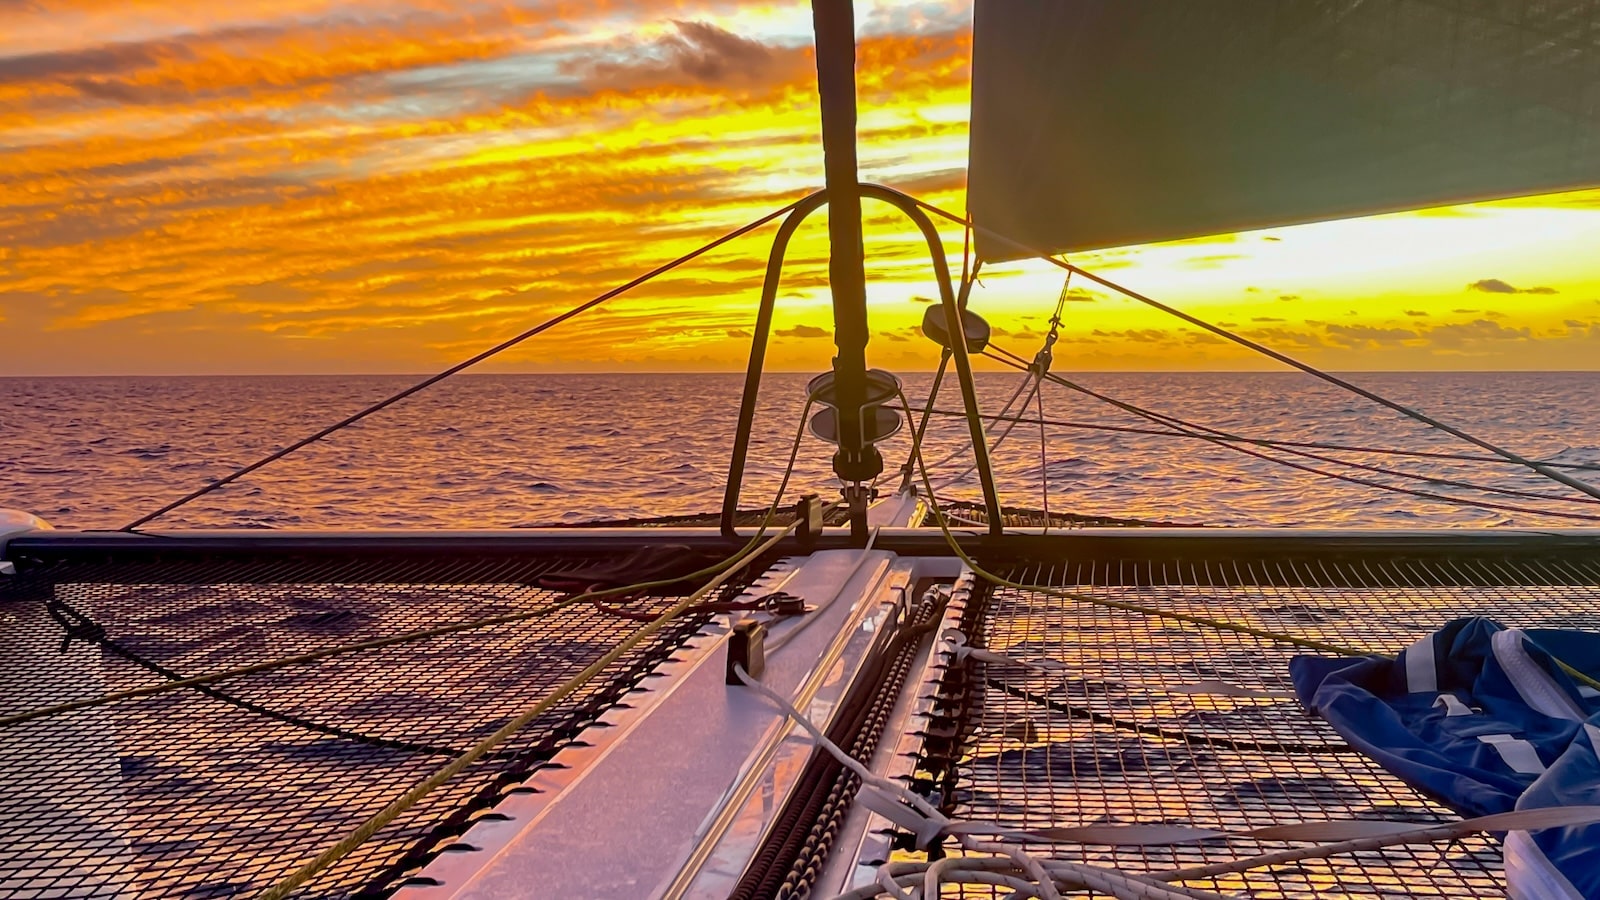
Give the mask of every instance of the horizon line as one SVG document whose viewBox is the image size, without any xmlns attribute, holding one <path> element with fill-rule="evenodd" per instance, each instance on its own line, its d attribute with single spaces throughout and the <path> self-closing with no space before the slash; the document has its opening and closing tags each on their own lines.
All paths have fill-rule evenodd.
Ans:
<svg viewBox="0 0 1600 900">
<path fill-rule="evenodd" d="M 0 379 L 157 378 L 386 377 L 433 377 L 438 371 L 311 372 L 153 372 L 131 373 L 0 373 Z M 742 376 L 744 372 L 735 370 L 632 370 L 611 372 L 590 370 L 534 371 L 513 372 L 461 372 L 451 377 L 596 376 L 600 377 L 686 375 Z M 1529 369 L 1328 369 L 1321 371 L 1349 374 L 1600 374 L 1600 367 L 1590 368 Z M 1080 374 L 1218 375 L 1304 375 L 1308 373 L 1288 369 L 1074 369 L 1061 367 L 1050 370 Z M 763 370 L 764 375 L 817 375 L 818 371 L 795 369 Z M 976 369 L 974 374 L 1014 374 L 1021 369 Z M 892 373 L 899 375 L 934 375 L 935 369 L 916 369 Z"/>
</svg>

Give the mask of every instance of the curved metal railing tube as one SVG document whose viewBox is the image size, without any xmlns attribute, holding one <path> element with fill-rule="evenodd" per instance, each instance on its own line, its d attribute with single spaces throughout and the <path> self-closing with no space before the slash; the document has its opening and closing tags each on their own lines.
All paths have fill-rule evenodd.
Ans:
<svg viewBox="0 0 1600 900">
<path fill-rule="evenodd" d="M 808 216 L 826 203 L 826 190 L 814 193 L 799 201 L 782 222 L 773 240 L 754 327 L 734 444 L 731 456 L 720 523 L 722 532 L 731 537 L 735 535 L 735 520 L 752 430 L 756 404 L 782 269 L 788 245 L 794 233 Z"/>
<path fill-rule="evenodd" d="M 767 345 L 784 259 L 794 232 L 806 218 L 827 202 L 826 191 L 819 191 L 801 200 L 784 220 L 773 240 L 755 325 L 720 523 L 723 534 L 734 535 L 736 516 Z M 919 228 L 928 244 L 950 335 L 961 335 L 961 309 L 936 227 L 914 198 L 886 186 L 864 182 L 859 184 L 861 196 L 882 201 L 903 212 Z M 977 401 L 971 361 L 964 340 L 952 340 L 951 356 L 955 362 L 972 443 L 974 457 L 989 519 L 989 533 L 998 534 L 1004 529 Z"/>
</svg>

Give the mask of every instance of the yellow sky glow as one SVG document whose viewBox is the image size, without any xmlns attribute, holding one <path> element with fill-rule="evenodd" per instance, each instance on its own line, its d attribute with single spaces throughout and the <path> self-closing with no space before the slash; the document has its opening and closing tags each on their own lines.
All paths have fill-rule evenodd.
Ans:
<svg viewBox="0 0 1600 900">
<path fill-rule="evenodd" d="M 807 5 L 664 0 L 624 4 L 246 0 L 237 4 L 44 0 L 0 9 L 0 374 L 424 372 L 469 355 L 819 186 L 821 159 Z M 1077 255 L 1074 262 L 1315 364 L 1337 369 L 1594 369 L 1600 362 L 1600 190 Z M 858 3 L 861 173 L 953 210 L 964 208 L 971 8 L 963 2 Z M 735 370 L 743 365 L 771 229 L 723 248 L 484 367 L 488 371 Z M 1056 358 L 1063 369 L 1246 369 L 1274 365 L 1088 284 L 1076 284 Z M 914 332 L 934 287 L 915 230 L 886 209 L 867 205 L 873 365 L 909 371 L 933 368 L 937 350 Z M 816 371 L 828 365 L 830 327 L 824 216 L 804 225 L 791 253 L 769 365 Z M 1000 345 L 1030 356 L 1063 285 L 1059 272 L 1035 261 L 988 269 L 972 304 L 995 325 Z M 959 267 L 960 232 L 945 228 L 947 255 Z"/>
</svg>

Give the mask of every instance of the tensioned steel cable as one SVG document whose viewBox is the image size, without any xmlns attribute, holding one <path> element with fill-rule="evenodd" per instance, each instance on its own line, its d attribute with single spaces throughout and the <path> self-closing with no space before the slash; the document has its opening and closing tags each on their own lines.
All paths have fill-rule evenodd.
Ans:
<svg viewBox="0 0 1600 900">
<path fill-rule="evenodd" d="M 1204 440 L 1242 454 L 1330 478 L 1441 501 L 1516 512 L 1532 512 L 1583 520 L 1600 520 L 1600 516 L 1549 511 L 1488 502 L 1479 502 L 1400 487 L 1330 472 L 1280 459 L 1228 443 L 1235 435 L 1169 415 L 1152 411 L 1108 396 L 1053 374 L 1047 374 L 1048 380 L 1170 429 L 1172 433 Z M 1510 496 L 1546 501 L 1586 504 L 1597 502 L 1586 498 L 1563 497 L 1423 475 L 1351 461 L 1281 446 L 1278 451 L 1319 461 L 1396 477 Z M 995 360 L 1014 366 L 1021 366 L 1020 357 L 995 347 L 1013 357 L 1014 363 L 992 355 Z"/>
<path fill-rule="evenodd" d="M 1503 458 L 1477 455 L 1383 447 L 1344 444 L 1316 441 L 1296 441 L 1235 435 L 1220 438 L 1228 442 L 1270 447 L 1296 447 L 1358 453 L 1483 463 L 1508 464 Z M 1045 418 L 1043 424 L 1053 427 L 1176 438 L 1202 439 L 1200 435 L 1172 431 L 1049 418 Z M 1033 424 L 1036 419 L 982 412 L 981 419 L 997 421 L 1015 421 Z M 1546 462 L 1545 465 L 1584 471 L 1600 470 L 1600 465 Z M 931 409 L 931 415 L 949 417 L 965 417 L 964 411 L 936 408 Z M 1591 502 L 1583 498 L 1560 498 L 1565 502 Z M 1555 495 L 1549 495 L 1548 499 L 1556 499 Z"/>
<path fill-rule="evenodd" d="M 1291 447 L 1281 446 L 1274 448 L 1281 452 L 1326 463 L 1417 481 L 1533 500 L 1594 506 L 1600 502 L 1586 497 L 1575 497 L 1501 487 L 1420 474 L 1342 459 Z M 1048 380 L 1169 429 L 1165 434 L 1175 434 L 1207 441 L 1237 452 L 1245 452 L 1230 443 L 1241 440 L 1238 435 L 1116 399 L 1052 373 L 1045 376 Z M 1010 357 L 1010 362 L 995 356 L 989 356 L 1004 364 L 1019 367 L 1023 365 L 1021 357 L 992 344 L 991 349 Z M 1250 454 L 1268 460 L 1272 457 Z"/>
<path fill-rule="evenodd" d="M 923 201 L 912 198 L 919 207 L 954 223 L 973 228 L 1060 268 L 1084 277 L 1134 300 L 1178 318 L 1190 324 L 1299 370 L 1436 429 L 1482 448 L 1599 500 L 1600 489 L 1592 485 L 1438 420 L 1423 413 L 1224 328 L 1203 320 L 1066 261 L 1056 259 L 994 231 L 972 223 L 968 219 Z"/>
<path fill-rule="evenodd" d="M 976 281 L 978 270 L 981 266 L 981 261 L 974 261 L 971 252 L 971 228 L 963 228 L 962 267 L 958 295 L 958 307 L 964 309 L 972 286 Z M 952 358 L 952 349 L 945 347 L 928 395 L 923 413 L 915 428 L 915 435 L 919 440 L 925 432 L 934 408 L 935 402 Z M 902 482 L 900 488 L 902 492 L 911 487 L 914 468 L 908 454 L 906 462 L 901 468 Z"/>
<path fill-rule="evenodd" d="M 1307 649 L 1343 656 L 1357 657 L 1372 655 L 1364 651 L 1310 638 L 1236 622 L 1093 595 L 1045 584 L 1029 584 L 1004 578 L 982 567 L 963 547 L 948 525 L 947 518 L 934 493 L 928 469 L 922 456 L 920 442 L 914 442 L 911 449 L 929 505 L 930 514 L 952 552 L 978 577 L 994 585 L 1024 591 L 1031 591 L 1111 609 L 1117 609 L 1175 621 L 1180 621 L 1280 642 Z M 1600 681 L 1558 659 L 1555 663 L 1573 679 L 1600 691 Z M 902 390 L 897 393 L 902 406 L 910 416 L 909 401 Z"/>
<path fill-rule="evenodd" d="M 1049 502 L 1049 484 L 1048 461 L 1046 428 L 1044 424 L 1044 411 L 1043 390 L 1035 392 L 1035 399 L 1039 424 L 1039 456 L 1040 472 L 1039 476 L 1044 528 L 1047 534 L 1051 523 L 1051 518 Z"/>
<path fill-rule="evenodd" d="M 525 341 L 551 328 L 680 266 L 726 243 L 753 231 L 793 210 L 800 201 L 796 201 L 729 232 L 699 247 L 549 319 L 523 332 L 363 409 L 350 416 L 184 496 L 122 527 L 120 531 L 131 531 L 329 435 Z"/>
<path fill-rule="evenodd" d="M 1002 410 L 1002 415 L 1008 412 L 1025 389 L 1029 392 L 1023 400 L 1020 411 L 1025 412 L 1028 405 L 1040 389 L 1040 381 L 1029 372 Z M 977 468 L 975 462 L 956 475 L 945 479 L 938 487 L 942 489 L 965 478 Z M 997 450 L 1015 428 L 1017 423 L 1012 421 L 989 445 L 990 451 Z M 964 454 L 970 445 L 969 441 L 937 463 L 935 467 L 945 464 Z"/>
<path fill-rule="evenodd" d="M 719 573 L 730 560 L 742 557 L 760 541 L 776 516 L 794 471 L 812 402 L 808 400 L 802 410 L 775 499 L 755 533 L 739 551 L 727 559 L 684 575 L 608 588 L 592 588 L 536 608 L 328 647 L 213 672 L 36 708 L 0 717 L 0 728 L 87 708 L 189 688 L 207 692 L 205 686 L 221 681 L 297 665 L 312 663 L 335 656 L 415 642 L 445 635 L 537 619 L 576 605 L 672 585 Z"/>
<path fill-rule="evenodd" d="M 1034 395 L 1037 417 L 1039 421 L 1039 475 L 1044 533 L 1048 533 L 1052 520 L 1049 503 L 1049 487 L 1047 438 L 1042 383 Z M 1068 272 L 1050 322 L 1050 329 L 1045 338 L 1044 346 L 1036 355 L 1030 371 L 1038 370 L 1036 378 L 1041 379 L 1048 373 L 1053 356 L 1053 346 L 1057 341 L 1066 304 L 1070 297 L 1072 272 Z"/>
<path fill-rule="evenodd" d="M 1516 512 L 1585 521 L 1600 521 L 1600 515 L 1564 512 L 1527 507 L 1482 500 L 1474 500 L 1421 491 L 1325 470 L 1273 456 L 1230 443 L 1219 437 L 1197 432 L 1183 432 L 1178 425 L 1167 425 L 1174 430 L 1240 453 L 1280 465 L 1328 478 L 1450 504 L 1512 512 Z M 1159 414 L 1146 414 L 1129 404 L 1097 394 L 1052 374 L 1046 374 L 1046 379 L 1066 387 L 1083 392 L 1137 415 L 1159 422 Z M 1374 469 L 1378 468 L 1301 452 L 1326 461 L 1352 467 Z M 1013 366 L 1020 365 L 997 355 L 984 354 L 995 360 Z M 1420 477 L 1390 470 L 1380 470 L 1407 477 Z M 1466 486 L 1486 490 L 1483 486 L 1461 483 Z"/>
</svg>

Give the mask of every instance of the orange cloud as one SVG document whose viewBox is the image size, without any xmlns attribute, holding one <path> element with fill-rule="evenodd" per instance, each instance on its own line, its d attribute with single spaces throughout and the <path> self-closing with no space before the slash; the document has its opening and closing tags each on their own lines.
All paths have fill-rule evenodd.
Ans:
<svg viewBox="0 0 1600 900">
<path fill-rule="evenodd" d="M 0 308 L 12 350 L 0 371 L 421 370 L 464 356 L 813 189 L 822 181 L 813 63 L 804 4 L 691 3 L 498 5 L 257 0 L 236 4 L 124 5 L 92 0 L 0 10 Z M 864 5 L 858 58 L 861 172 L 959 210 L 963 204 L 969 45 L 960 4 Z M 764 235 L 725 248 L 506 358 L 505 367 L 584 367 L 599 359 L 625 366 L 738 366 L 766 257 Z M 1362 339 L 1385 354 L 1418 349 L 1369 335 L 1403 327 L 1376 315 L 1346 322 L 1346 341 L 1304 322 L 1288 305 L 1349 304 L 1353 281 L 1300 282 L 1259 267 L 1299 246 L 1288 230 L 1281 241 L 1194 241 L 1172 251 L 1124 249 L 1083 260 L 1099 268 L 1123 267 L 1189 301 L 1227 304 L 1228 315 L 1281 328 L 1286 345 L 1335 355 Z M 897 211 L 866 205 L 876 352 L 910 367 L 934 364 L 932 345 L 906 340 L 933 288 L 921 237 Z M 1072 337 L 1090 365 L 1237 364 L 1229 349 L 1192 344 L 1162 321 L 1109 297 L 1071 305 Z M 820 368 L 829 356 L 826 274 L 825 213 L 798 233 L 782 288 L 776 365 Z M 1039 340 L 1039 306 L 1054 304 L 1059 277 L 1023 266 L 989 273 L 976 303 L 1030 341 Z M 1598 291 L 1568 271 L 1506 267 L 1483 259 L 1505 284 L 1550 286 L 1516 299 L 1555 326 Z M 1448 311 L 1484 269 L 1437 279 L 1453 301 L 1408 295 L 1404 308 L 1431 312 L 1441 353 L 1514 346 Z M 1259 310 L 1230 277 L 1265 285 Z M 952 258 L 962 236 L 945 228 Z M 1567 199 L 1565 214 L 1593 214 Z"/>
</svg>

